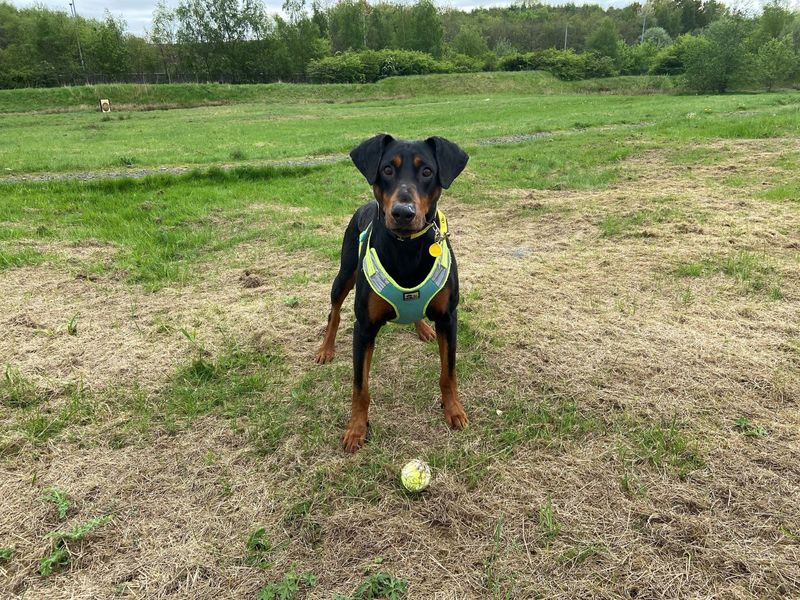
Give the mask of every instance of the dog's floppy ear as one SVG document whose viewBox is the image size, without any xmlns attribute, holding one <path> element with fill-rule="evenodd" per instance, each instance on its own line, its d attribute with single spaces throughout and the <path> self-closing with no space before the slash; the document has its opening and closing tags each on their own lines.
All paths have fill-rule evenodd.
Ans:
<svg viewBox="0 0 800 600">
<path fill-rule="evenodd" d="M 355 165 L 372 186 L 376 181 L 381 158 L 386 147 L 394 138 L 387 134 L 379 134 L 363 142 L 357 147 L 350 152 L 350 156 Z"/>
<path fill-rule="evenodd" d="M 426 142 L 433 150 L 437 162 L 439 182 L 442 188 L 447 189 L 455 179 L 463 170 L 468 162 L 469 156 L 456 144 L 440 137 L 435 136 L 427 139 Z"/>
</svg>

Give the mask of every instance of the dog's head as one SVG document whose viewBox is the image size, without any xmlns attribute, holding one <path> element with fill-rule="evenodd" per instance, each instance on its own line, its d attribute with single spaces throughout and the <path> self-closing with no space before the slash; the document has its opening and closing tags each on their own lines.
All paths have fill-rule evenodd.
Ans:
<svg viewBox="0 0 800 600">
<path fill-rule="evenodd" d="M 469 156 L 454 143 L 439 137 L 431 137 L 423 141 L 412 141 L 396 140 L 389 135 L 381 134 L 364 141 L 350 153 L 353 162 L 371 185 L 386 226 L 397 235 L 408 236 L 420 231 L 435 215 L 436 205 L 442 189 L 447 189 L 465 167 Z"/>
</svg>

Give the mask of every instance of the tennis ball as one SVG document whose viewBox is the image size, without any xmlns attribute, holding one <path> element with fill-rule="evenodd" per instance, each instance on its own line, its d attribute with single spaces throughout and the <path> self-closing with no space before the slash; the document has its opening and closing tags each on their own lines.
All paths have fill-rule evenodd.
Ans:
<svg viewBox="0 0 800 600">
<path fill-rule="evenodd" d="M 401 481 L 403 485 L 408 491 L 415 492 L 419 492 L 423 490 L 429 485 L 431 478 L 431 471 L 429 465 L 419 459 L 414 459 L 407 463 L 401 470 Z"/>
</svg>

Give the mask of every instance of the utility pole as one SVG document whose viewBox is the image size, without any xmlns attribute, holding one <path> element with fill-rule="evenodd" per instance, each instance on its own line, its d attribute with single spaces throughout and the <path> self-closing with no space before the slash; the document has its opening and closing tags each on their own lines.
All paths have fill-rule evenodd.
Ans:
<svg viewBox="0 0 800 600">
<path fill-rule="evenodd" d="M 76 38 L 79 54 L 81 64 L 85 80 L 87 85 L 89 84 L 88 77 L 86 72 L 86 68 L 84 60 L 80 41 L 76 9 L 74 0 L 70 0 L 69 4 L 71 11 L 71 13 L 75 21 L 75 28 Z"/>
<path fill-rule="evenodd" d="M 564 50 L 568 49 L 567 48 L 568 36 L 568 22 L 565 27 L 564 44 Z"/>
<path fill-rule="evenodd" d="M 646 22 L 647 13 L 644 9 L 643 12 L 643 24 L 641 38 L 640 43 L 644 43 L 644 38 Z"/>
</svg>

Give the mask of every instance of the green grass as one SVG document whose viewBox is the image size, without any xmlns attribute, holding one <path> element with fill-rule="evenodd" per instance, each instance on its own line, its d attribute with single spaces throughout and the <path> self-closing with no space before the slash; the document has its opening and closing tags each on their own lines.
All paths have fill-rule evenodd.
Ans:
<svg viewBox="0 0 800 600">
<path fill-rule="evenodd" d="M 548 498 L 547 502 L 538 510 L 538 523 L 541 536 L 545 545 L 549 545 L 560 533 L 562 526 L 558 522 L 555 516 L 552 500 Z"/>
<path fill-rule="evenodd" d="M 18 370 L 6 365 L 4 371 L 2 379 L 0 379 L 0 404 L 12 408 L 27 408 L 40 403 L 44 399 L 40 391 L 35 384 L 26 377 Z"/>
<path fill-rule="evenodd" d="M 668 422 L 645 424 L 623 424 L 623 432 L 627 439 L 627 444 L 620 447 L 619 452 L 623 465 L 645 464 L 657 468 L 667 470 L 676 474 L 679 478 L 684 479 L 704 466 L 697 444 L 688 434 L 679 428 L 675 420 Z"/>
<path fill-rule="evenodd" d="M 7 269 L 36 265 L 43 263 L 47 257 L 42 253 L 36 250 L 27 248 L 17 249 L 0 248 L 0 272 Z"/>
<path fill-rule="evenodd" d="M 745 96 L 749 113 L 731 120 L 730 115 L 743 101 L 741 96 L 637 96 L 573 93 L 574 87 L 536 73 L 493 73 L 489 74 L 403 78 L 370 86 L 231 86 L 231 105 L 130 113 L 130 118 L 105 120 L 90 110 L 69 113 L 35 114 L 14 113 L 3 118 L 6 135 L 0 138 L 0 163 L 5 164 L 5 174 L 158 166 L 174 164 L 205 165 L 247 160 L 268 161 L 346 153 L 367 135 L 389 129 L 395 136 L 415 138 L 436 134 L 455 139 L 468 147 L 493 137 L 569 130 L 620 127 L 647 129 L 674 139 L 678 128 L 682 138 L 735 137 L 774 137 L 797 129 L 798 94 Z M 15 107 L 20 95 L 40 92 L 55 105 L 64 101 L 52 90 L 6 91 L 7 104 Z M 175 95 L 189 98 L 193 92 L 202 103 L 206 89 L 220 91 L 227 86 L 208 87 L 177 86 Z M 123 86 L 128 95 L 156 93 L 168 95 L 170 86 L 141 90 Z M 386 111 L 402 111 L 402 118 L 387 125 Z M 279 92 L 266 102 L 253 89 Z M 363 89 L 383 89 L 374 96 L 360 94 Z M 58 137 L 59 153 L 51 151 L 55 131 Z M 74 88 L 59 93 L 70 99 Z M 561 94 L 549 95 L 556 86 Z M 689 121 L 687 114 L 700 115 Z"/>
<path fill-rule="evenodd" d="M 706 258 L 696 261 L 681 263 L 674 268 L 673 273 L 678 278 L 693 278 L 721 274 L 731 278 L 741 285 L 746 292 L 765 292 L 773 301 L 782 299 L 783 295 L 778 284 L 779 278 L 775 270 L 770 263 L 766 255 L 747 251 L 740 251 L 731 255 Z"/>
<path fill-rule="evenodd" d="M 639 228 L 672 221 L 680 217 L 681 213 L 673 209 L 666 207 L 661 207 L 655 210 L 645 209 L 620 215 L 609 215 L 602 220 L 599 224 L 601 234 L 605 237 L 611 237 L 621 235 L 645 236 L 645 233 Z"/>
</svg>

